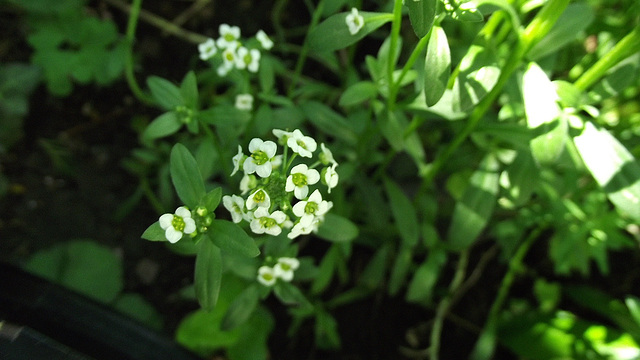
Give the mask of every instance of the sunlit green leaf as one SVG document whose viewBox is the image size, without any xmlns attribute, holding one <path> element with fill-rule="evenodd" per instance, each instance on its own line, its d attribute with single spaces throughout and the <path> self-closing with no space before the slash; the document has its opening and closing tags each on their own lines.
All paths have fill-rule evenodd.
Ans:
<svg viewBox="0 0 640 360">
<path fill-rule="evenodd" d="M 405 1 L 405 5 L 408 9 L 410 21 L 413 29 L 418 38 L 421 38 L 427 35 L 432 28 L 435 18 L 438 1 L 436 0 L 409 0 Z"/>
<path fill-rule="evenodd" d="M 429 40 L 424 68 L 424 86 L 425 98 L 427 106 L 433 106 L 442 98 L 447 86 L 451 72 L 451 58 L 449 46 L 446 34 L 441 27 L 434 27 Z"/>
<path fill-rule="evenodd" d="M 475 105 L 491 91 L 497 82 L 500 74 L 500 68 L 497 63 L 495 53 L 482 46 L 473 44 L 469 49 L 461 61 L 459 66 L 459 70 L 453 88 L 453 111 L 467 111 Z"/>
</svg>

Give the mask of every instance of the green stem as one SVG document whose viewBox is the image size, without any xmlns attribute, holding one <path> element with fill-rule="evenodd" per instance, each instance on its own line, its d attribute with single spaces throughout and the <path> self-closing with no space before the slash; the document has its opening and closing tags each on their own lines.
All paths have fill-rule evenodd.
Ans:
<svg viewBox="0 0 640 360">
<path fill-rule="evenodd" d="M 126 38 L 128 47 L 125 65 L 125 74 L 127 82 L 133 94 L 142 102 L 148 105 L 153 104 L 153 100 L 140 88 L 135 77 L 134 70 L 133 47 L 135 39 L 135 32 L 140 12 L 142 0 L 133 0 L 133 3 L 131 7 L 126 33 Z"/>
<path fill-rule="evenodd" d="M 142 175 L 139 179 L 139 185 L 143 192 L 145 196 L 154 209 L 159 215 L 165 212 L 165 208 L 159 199 L 151 189 L 149 182 L 147 178 Z"/>
<path fill-rule="evenodd" d="M 582 75 L 574 84 L 577 89 L 584 91 L 605 75 L 606 72 L 618 63 L 628 57 L 638 52 L 640 45 L 640 24 L 638 26 L 617 43 L 612 50 L 608 52 L 584 73 Z"/>
<path fill-rule="evenodd" d="M 287 96 L 291 98 L 294 89 L 297 83 L 300 76 L 309 51 L 309 45 L 308 34 L 316 27 L 320 20 L 321 15 L 323 11 L 325 1 L 321 0 L 318 5 L 315 9 L 312 16 L 311 22 L 308 29 L 307 36 L 304 41 L 303 46 L 301 50 L 295 67 L 293 79 L 291 83 L 287 92 Z"/>
<path fill-rule="evenodd" d="M 440 344 L 440 341 L 444 320 L 449 310 L 453 296 L 463 282 L 469 258 L 469 250 L 464 250 L 460 255 L 454 277 L 450 283 L 448 295 L 440 301 L 437 307 L 431 334 L 429 352 L 430 360 L 438 360 Z"/>
<path fill-rule="evenodd" d="M 394 86 L 393 77 L 393 73 L 395 69 L 396 65 L 395 58 L 396 49 L 398 45 L 398 41 L 400 33 L 402 18 L 402 0 L 395 0 L 393 12 L 392 28 L 391 28 L 389 52 L 388 57 L 387 77 L 388 85 L 390 90 Z M 388 101 L 388 107 L 390 110 L 394 108 L 395 105 L 393 97 L 389 96 Z"/>
<path fill-rule="evenodd" d="M 413 66 L 424 49 L 427 45 L 429 41 L 433 27 L 428 34 L 421 38 L 407 61 L 404 66 L 397 81 L 390 83 L 389 100 L 389 104 L 395 104 L 402 80 Z"/>
</svg>

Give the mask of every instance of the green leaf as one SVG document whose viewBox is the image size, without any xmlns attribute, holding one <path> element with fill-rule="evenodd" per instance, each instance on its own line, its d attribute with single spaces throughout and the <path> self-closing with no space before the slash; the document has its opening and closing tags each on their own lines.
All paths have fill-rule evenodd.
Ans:
<svg viewBox="0 0 640 360">
<path fill-rule="evenodd" d="M 259 256 L 260 252 L 254 241 L 241 227 L 236 224 L 226 220 L 218 220 L 214 220 L 209 228 L 208 235 L 212 242 L 221 249 L 231 254 L 247 257 L 254 257 Z"/>
<path fill-rule="evenodd" d="M 530 63 L 525 72 L 522 79 L 522 91 L 527 122 L 528 127 L 534 132 L 535 137 L 530 141 L 530 145 L 533 157 L 538 163 L 543 165 L 555 162 L 559 157 L 564 149 L 567 136 L 568 125 L 561 113 L 558 103 L 558 97 L 555 86 L 549 79 L 542 69 L 536 63 Z"/>
<path fill-rule="evenodd" d="M 485 227 L 492 215 L 496 200 L 499 184 L 499 179 L 498 170 L 499 164 L 493 155 L 488 154 L 477 169 L 470 178 L 470 182 L 461 199 L 456 203 L 448 232 L 448 243 L 452 250 L 459 251 L 464 249 L 472 245 Z"/>
<path fill-rule="evenodd" d="M 315 338 L 317 346 L 322 349 L 333 350 L 339 349 L 341 341 L 338 329 L 338 324 L 334 317 L 326 311 L 320 310 L 316 312 L 315 331 Z"/>
<path fill-rule="evenodd" d="M 357 105 L 368 100 L 372 99 L 376 97 L 378 93 L 377 86 L 373 82 L 367 81 L 362 81 L 353 84 L 346 89 L 341 96 L 339 100 L 339 105 L 343 107 L 347 107 Z"/>
<path fill-rule="evenodd" d="M 324 222 L 319 227 L 317 234 L 319 238 L 334 242 L 347 242 L 351 241 L 357 237 L 359 232 L 358 227 L 351 221 L 341 216 L 331 213 L 325 215 Z"/>
<path fill-rule="evenodd" d="M 637 161 L 632 155 L 618 140 L 605 130 L 597 129 L 591 122 L 587 122 L 582 133 L 574 138 L 574 142 L 587 168 L 598 183 L 606 193 L 609 199 L 616 207 L 620 211 L 635 221 L 640 221 L 640 166 Z"/>
<path fill-rule="evenodd" d="M 319 129 L 328 134 L 343 140 L 349 144 L 353 144 L 357 143 L 358 136 L 355 132 L 351 124 L 347 120 L 347 119 L 322 103 L 314 101 L 309 101 L 302 104 L 301 108 L 305 115 L 310 121 L 314 125 Z"/>
<path fill-rule="evenodd" d="M 406 295 L 406 299 L 408 302 L 429 304 L 431 301 L 433 290 L 437 282 L 441 270 L 447 260 L 447 254 L 443 249 L 437 248 L 431 251 L 425 261 L 417 269 L 408 287 Z"/>
<path fill-rule="evenodd" d="M 225 331 L 231 330 L 246 322 L 254 311 L 259 303 L 259 291 L 257 283 L 250 285 L 238 295 L 230 305 L 222 321 L 221 329 Z"/>
<path fill-rule="evenodd" d="M 396 255 L 394 264 L 392 268 L 391 273 L 389 280 L 388 290 L 390 295 L 395 296 L 399 291 L 404 282 L 412 264 L 413 248 L 406 246 L 402 246 Z"/>
<path fill-rule="evenodd" d="M 572 42 L 576 42 L 581 34 L 591 23 L 595 17 L 594 11 L 590 5 L 582 2 L 569 4 L 560 16 L 546 36 L 528 51 L 527 56 L 532 59 L 539 59 L 551 54 L 555 53 L 561 48 Z"/>
<path fill-rule="evenodd" d="M 296 286 L 289 282 L 283 281 L 277 281 L 273 288 L 275 296 L 284 304 L 289 305 L 294 305 L 299 307 L 308 308 L 312 306 L 300 290 Z"/>
<path fill-rule="evenodd" d="M 473 44 L 469 49 L 461 61 L 459 67 L 459 72 L 455 80 L 453 87 L 453 111 L 467 111 L 482 100 L 493 88 L 497 82 L 500 74 L 500 68 L 497 63 L 495 53 L 482 46 Z"/>
<path fill-rule="evenodd" d="M 241 332 L 238 341 L 227 348 L 227 355 L 230 360 L 260 360 L 269 358 L 269 354 L 268 340 L 274 328 L 275 321 L 271 313 L 262 306 L 258 306 L 248 321 L 240 328 Z"/>
<path fill-rule="evenodd" d="M 346 47 L 355 43 L 386 23 L 393 19 L 393 15 L 388 13 L 358 12 L 364 18 L 364 26 L 354 36 L 350 33 L 346 22 L 346 18 L 349 12 L 344 12 L 338 14 L 332 15 L 310 31 L 307 38 L 311 49 L 317 52 L 327 52 L 337 50 Z"/>
<path fill-rule="evenodd" d="M 324 255 L 319 265 L 318 274 L 312 284 L 311 291 L 312 294 L 316 295 L 322 292 L 330 283 L 337 265 L 337 262 L 341 260 L 341 254 L 339 246 L 336 244 L 332 244 L 328 251 Z"/>
<path fill-rule="evenodd" d="M 213 310 L 217 302 L 220 290 L 222 275 L 222 265 L 221 252 L 219 248 L 215 246 L 212 242 L 205 238 L 200 241 L 198 245 L 198 251 L 196 257 L 194 279 L 196 296 L 200 305 L 204 310 L 209 311 Z"/>
<path fill-rule="evenodd" d="M 509 201 L 509 206 L 523 206 L 528 202 L 533 192 L 536 188 L 539 182 L 539 170 L 532 157 L 529 151 L 519 151 L 516 157 L 503 173 L 500 178 L 500 182 L 502 186 L 507 192 L 505 199 Z"/>
<path fill-rule="evenodd" d="M 180 95 L 184 102 L 184 105 L 191 109 L 197 110 L 198 104 L 198 95 L 197 80 L 194 71 L 189 71 L 185 76 L 180 86 Z"/>
<path fill-rule="evenodd" d="M 140 295 L 138 294 L 124 294 L 119 296 L 113 304 L 113 307 L 122 313 L 127 315 L 141 322 L 155 330 L 160 331 L 162 328 L 163 319 L 153 306 Z"/>
<path fill-rule="evenodd" d="M 436 0 L 408 0 L 404 2 L 408 9 L 410 21 L 413 29 L 418 38 L 421 38 L 427 35 L 431 29 L 434 23 L 438 1 Z"/>
<path fill-rule="evenodd" d="M 218 206 L 220 202 L 222 194 L 222 189 L 219 187 L 212 190 L 206 194 L 202 201 L 202 205 L 210 212 L 213 212 Z"/>
<path fill-rule="evenodd" d="M 449 46 L 446 34 L 441 27 L 434 27 L 430 37 L 427 49 L 424 70 L 424 86 L 425 98 L 427 106 L 434 106 L 443 96 L 448 84 L 449 78 L 451 74 L 451 58 Z"/>
<path fill-rule="evenodd" d="M 147 84 L 154 99 L 156 100 L 157 104 L 166 110 L 172 110 L 181 105 L 184 105 L 185 102 L 181 92 L 180 88 L 175 85 L 171 82 L 165 79 L 155 76 L 150 76 L 147 80 Z"/>
<path fill-rule="evenodd" d="M 388 260 L 390 255 L 390 248 L 389 244 L 387 244 L 378 248 L 378 249 L 373 256 L 362 272 L 359 277 L 359 283 L 370 289 L 376 289 L 382 286 L 386 272 Z"/>
<path fill-rule="evenodd" d="M 171 135 L 175 133 L 182 127 L 182 123 L 177 116 L 175 112 L 170 111 L 161 115 L 156 118 L 147 126 L 142 134 L 143 139 L 151 140 Z"/>
<path fill-rule="evenodd" d="M 160 226 L 159 221 L 157 221 L 151 225 L 145 230 L 141 236 L 141 238 L 152 241 L 167 241 L 166 237 L 165 232 Z"/>
<path fill-rule="evenodd" d="M 25 265 L 25 269 L 30 272 L 62 285 L 72 290 L 103 303 L 111 303 L 123 289 L 123 273 L 121 261 L 112 250 L 93 241 L 87 240 L 77 240 L 56 245 L 48 249 L 39 251 L 29 258 Z"/>
<path fill-rule="evenodd" d="M 403 246 L 412 247 L 418 243 L 419 231 L 419 224 L 415 208 L 400 187 L 393 181 L 385 179 L 384 184 L 387 195 L 390 201 L 391 209 L 395 222 L 396 227 L 402 240 Z"/>
<path fill-rule="evenodd" d="M 400 120 L 404 120 L 402 113 L 389 111 L 384 111 L 378 115 L 377 119 L 378 125 L 382 134 L 395 151 L 401 151 L 405 148 L 404 137 L 404 129 L 406 124 L 402 124 Z"/>
<path fill-rule="evenodd" d="M 178 195 L 185 205 L 193 209 L 197 206 L 201 199 L 205 194 L 205 190 L 204 183 L 195 159 L 184 145 L 180 144 L 176 144 L 172 149 L 170 157 L 170 168 L 171 178 Z"/>
</svg>

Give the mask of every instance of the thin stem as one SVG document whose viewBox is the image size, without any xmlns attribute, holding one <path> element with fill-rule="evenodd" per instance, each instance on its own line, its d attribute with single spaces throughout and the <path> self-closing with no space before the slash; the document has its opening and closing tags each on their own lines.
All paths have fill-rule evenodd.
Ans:
<svg viewBox="0 0 640 360">
<path fill-rule="evenodd" d="M 402 18 L 402 0 L 395 0 L 393 12 L 393 16 L 391 32 L 390 37 L 390 42 L 388 58 L 387 79 L 390 89 L 394 86 L 393 77 L 393 73 L 396 67 L 395 56 L 398 41 L 400 33 Z M 395 105 L 395 100 L 389 95 L 388 102 L 388 108 L 393 109 Z"/>
<path fill-rule="evenodd" d="M 139 185 L 147 199 L 157 213 L 161 214 L 165 212 L 165 207 L 159 199 L 151 189 L 148 179 L 144 175 L 139 178 Z"/>
<path fill-rule="evenodd" d="M 308 34 L 316 27 L 320 20 L 321 15 L 323 11 L 325 1 L 321 0 L 318 5 L 315 9 L 312 16 L 311 22 L 308 29 L 307 36 L 306 36 L 295 67 L 293 79 L 291 83 L 287 92 L 287 96 L 291 99 L 291 96 L 300 76 L 309 51 L 309 47 Z"/>
<path fill-rule="evenodd" d="M 139 86 L 135 77 L 134 70 L 133 47 L 135 39 L 135 32 L 141 8 L 142 0 L 134 0 L 130 10 L 130 14 L 127 26 L 126 34 L 127 48 L 127 54 L 125 64 L 125 76 L 128 84 L 133 94 L 142 102 L 148 105 L 153 103 L 153 100 Z"/>
<path fill-rule="evenodd" d="M 421 38 L 407 61 L 404 66 L 396 82 L 390 82 L 389 100 L 389 104 L 395 104 L 402 80 L 413 66 L 424 49 L 427 45 L 429 41 L 433 28 L 422 38 Z"/>
</svg>

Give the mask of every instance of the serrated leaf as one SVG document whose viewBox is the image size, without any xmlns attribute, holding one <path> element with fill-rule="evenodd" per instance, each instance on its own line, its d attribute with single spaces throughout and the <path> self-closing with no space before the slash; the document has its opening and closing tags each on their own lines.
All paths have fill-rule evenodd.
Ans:
<svg viewBox="0 0 640 360">
<path fill-rule="evenodd" d="M 346 22 L 346 18 L 349 12 L 345 12 L 333 15 L 323 21 L 309 32 L 307 39 L 312 50 L 318 52 L 327 52 L 337 50 L 346 47 L 355 43 L 386 23 L 392 21 L 393 15 L 388 13 L 362 12 L 358 12 L 364 18 L 364 25 L 354 36 L 350 33 Z"/>
<path fill-rule="evenodd" d="M 496 200 L 499 185 L 498 162 L 493 155 L 488 154 L 477 169 L 470 178 L 470 182 L 460 200 L 456 202 L 447 237 L 450 248 L 455 251 L 460 251 L 472 245 L 485 227 L 492 215 Z"/>
<path fill-rule="evenodd" d="M 395 182 L 385 179 L 384 184 L 387 195 L 390 201 L 391 211 L 395 220 L 395 224 L 404 246 L 411 247 L 415 246 L 417 244 L 419 235 L 419 224 L 415 208 L 409 199 L 402 190 Z"/>
<path fill-rule="evenodd" d="M 587 122 L 583 131 L 579 136 L 574 137 L 574 142 L 588 170 L 606 193 L 610 201 L 622 212 L 637 222 L 640 221 L 640 166 L 637 161 L 632 155 L 618 140 L 605 130 L 598 130 L 591 122 Z"/>
<path fill-rule="evenodd" d="M 441 99 L 446 89 L 451 73 L 451 58 L 449 46 L 446 34 L 441 27 L 434 27 L 430 37 L 427 49 L 424 70 L 424 86 L 425 98 L 427 106 L 433 106 Z"/>
<path fill-rule="evenodd" d="M 260 251 L 256 245 L 254 240 L 249 236 L 246 233 L 241 227 L 236 224 L 226 220 L 213 220 L 213 221 L 209 228 L 208 235 L 212 242 L 221 249 L 231 254 L 247 257 L 255 257 L 259 255 Z"/>
<path fill-rule="evenodd" d="M 181 105 L 184 105 L 184 99 L 179 88 L 170 81 L 160 77 L 154 76 L 150 76 L 147 80 L 147 84 L 151 92 L 152 96 L 156 101 L 157 104 L 166 110 L 172 110 Z"/>
<path fill-rule="evenodd" d="M 196 296 L 201 307 L 206 311 L 210 311 L 214 309 L 217 302 L 220 290 L 222 275 L 222 265 L 221 252 L 219 248 L 215 246 L 212 242 L 205 238 L 198 243 L 198 251 L 196 256 L 195 265 L 194 281 Z"/>
<path fill-rule="evenodd" d="M 331 213 L 325 215 L 324 222 L 319 227 L 317 234 L 319 238 L 334 242 L 347 242 L 351 241 L 357 237 L 359 232 L 358 227 L 351 221 L 341 216 Z"/>
<path fill-rule="evenodd" d="M 161 115 L 156 118 L 147 126 L 142 134 L 143 139 L 151 140 L 171 135 L 175 133 L 182 127 L 182 123 L 177 116 L 172 110 Z"/>
<path fill-rule="evenodd" d="M 413 29 L 418 38 L 421 38 L 427 35 L 431 29 L 434 23 L 438 1 L 436 0 L 409 0 L 405 1 L 405 5 L 408 9 L 410 21 Z"/>
<path fill-rule="evenodd" d="M 184 145 L 180 144 L 176 144 L 172 149 L 170 157 L 170 171 L 173 184 L 178 195 L 185 205 L 193 209 L 197 206 L 201 199 L 205 194 L 205 190 L 204 183 L 195 159 Z"/>
</svg>

